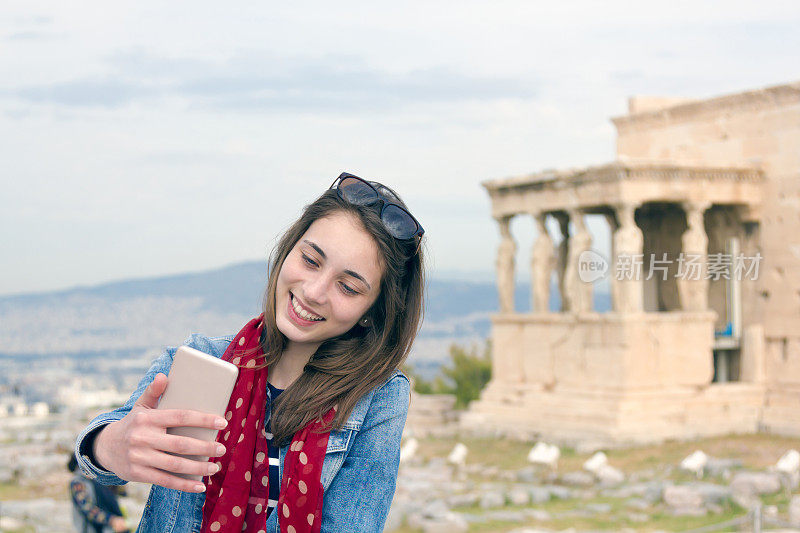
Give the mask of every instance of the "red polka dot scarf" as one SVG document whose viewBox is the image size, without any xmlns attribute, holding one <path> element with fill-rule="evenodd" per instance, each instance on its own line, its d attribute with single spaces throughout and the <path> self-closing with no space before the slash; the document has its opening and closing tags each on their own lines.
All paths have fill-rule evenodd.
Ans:
<svg viewBox="0 0 800 533">
<path fill-rule="evenodd" d="M 218 433 L 217 441 L 226 446 L 226 454 L 218 459 L 221 470 L 206 480 L 206 498 L 203 510 L 202 532 L 265 532 L 269 489 L 269 463 L 265 428 L 263 428 L 266 404 L 267 367 L 256 369 L 257 358 L 263 354 L 259 340 L 263 328 L 262 315 L 250 321 L 233 339 L 221 358 L 241 367 L 225 416 L 229 425 Z M 330 432 L 318 432 L 324 424 L 318 420 L 310 423 L 295 434 L 285 457 L 279 499 L 276 509 L 281 533 L 320 533 L 323 492 L 320 475 Z M 325 425 L 334 418 L 334 407 L 323 418 Z"/>
</svg>

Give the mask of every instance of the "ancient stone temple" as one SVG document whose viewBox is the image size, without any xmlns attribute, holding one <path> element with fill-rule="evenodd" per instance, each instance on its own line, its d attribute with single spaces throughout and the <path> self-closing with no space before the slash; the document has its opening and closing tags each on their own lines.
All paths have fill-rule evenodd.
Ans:
<svg viewBox="0 0 800 533">
<path fill-rule="evenodd" d="M 547 172 L 484 182 L 501 238 L 496 261 L 500 309 L 492 318 L 493 378 L 462 419 L 463 428 L 566 442 L 586 441 L 614 444 L 761 431 L 800 435 L 800 82 L 703 100 L 631 97 L 627 115 L 612 119 L 618 133 L 615 162 L 578 170 Z M 517 313 L 514 306 L 515 255 L 518 246 L 531 247 L 531 310 Z M 539 233 L 532 243 L 516 243 L 509 224 L 513 217 L 531 217 Z M 596 251 L 586 221 L 605 223 L 611 236 L 607 254 Z M 610 284 L 611 311 L 594 311 L 593 293 L 600 278 Z M 559 292 L 560 310 L 550 310 L 551 289 Z"/>
</svg>

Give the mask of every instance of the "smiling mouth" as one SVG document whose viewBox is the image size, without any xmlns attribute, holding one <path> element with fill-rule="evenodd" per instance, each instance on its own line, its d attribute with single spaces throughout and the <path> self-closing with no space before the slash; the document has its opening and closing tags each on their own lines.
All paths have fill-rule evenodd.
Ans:
<svg viewBox="0 0 800 533">
<path fill-rule="evenodd" d="M 303 320 L 311 322 L 315 322 L 324 321 L 325 318 L 314 314 L 309 312 L 302 308 L 300 304 L 290 291 L 290 305 L 292 309 L 297 316 Z"/>
</svg>

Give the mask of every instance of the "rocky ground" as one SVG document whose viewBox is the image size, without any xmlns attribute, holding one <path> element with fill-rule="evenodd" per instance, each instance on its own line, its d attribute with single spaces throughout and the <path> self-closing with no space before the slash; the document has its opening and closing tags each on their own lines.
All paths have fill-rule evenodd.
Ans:
<svg viewBox="0 0 800 533">
<path fill-rule="evenodd" d="M 533 444 L 493 439 L 421 438 L 415 455 L 401 465 L 395 499 L 385 529 L 397 533 L 422 533 L 570 531 L 684 531 L 741 518 L 760 504 L 766 530 L 789 530 L 790 521 L 800 525 L 800 495 L 796 480 L 774 472 L 771 468 L 786 450 L 800 449 L 800 439 L 759 435 L 726 437 L 619 450 L 605 450 L 609 467 L 592 474 L 583 467 L 595 450 L 578 451 L 561 448 L 561 456 L 554 468 L 530 465 L 526 458 Z M 38 451 L 30 456 L 53 457 L 51 469 L 40 460 L 22 460 L 32 468 L 40 468 L 37 474 L 21 472 L 0 481 L 0 532 L 67 532 L 72 530 L 67 489 L 69 474 L 55 467 L 66 461 L 66 450 Z M 129 483 L 129 496 L 123 500 L 133 524 L 137 523 L 149 486 Z M 693 473 L 679 469 L 681 460 L 699 448 L 709 456 L 701 472 Z M 464 442 L 468 451 L 463 466 L 449 465 L 446 458 L 457 442 Z"/>
<path fill-rule="evenodd" d="M 386 529 L 401 533 L 513 532 L 526 533 L 537 531 L 684 531 L 738 519 L 753 521 L 746 515 L 760 505 L 764 530 L 771 530 L 800 530 L 800 498 L 796 478 L 774 472 L 773 465 L 786 451 L 800 446 L 800 440 L 762 435 L 735 436 L 620 450 L 606 450 L 609 466 L 590 474 L 583 465 L 594 453 L 563 449 L 555 468 L 531 465 L 525 460 L 532 444 L 488 439 L 421 439 L 416 455 L 402 465 L 396 495 Z M 682 459 L 698 449 L 705 451 L 709 459 L 701 471 L 693 473 L 679 468 Z M 449 465 L 445 459 L 457 441 L 465 443 L 469 451 L 464 466 Z"/>
</svg>

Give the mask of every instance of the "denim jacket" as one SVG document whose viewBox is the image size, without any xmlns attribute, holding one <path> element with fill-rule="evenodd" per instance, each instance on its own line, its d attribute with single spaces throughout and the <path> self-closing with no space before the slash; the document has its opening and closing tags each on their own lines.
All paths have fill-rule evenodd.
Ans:
<svg viewBox="0 0 800 533">
<path fill-rule="evenodd" d="M 400 452 L 400 441 L 410 401 L 410 383 L 403 373 L 397 369 L 390 378 L 360 399 L 342 428 L 331 431 L 321 474 L 321 480 L 324 490 L 321 533 L 381 532 L 395 491 Z M 189 493 L 153 485 L 137 533 L 195 532 L 200 530 L 205 493 Z M 89 455 L 80 453 L 82 442 L 92 430 L 123 418 L 159 372 L 168 374 L 177 348 L 168 348 L 152 365 L 130 398 L 122 407 L 94 418 L 77 438 L 75 451 L 79 466 L 88 477 L 106 485 L 117 485 L 127 483 L 113 473 L 104 470 L 94 463 Z M 211 338 L 194 334 L 184 344 L 214 356 L 221 357 L 233 336 Z M 278 512 L 272 512 L 267 520 L 266 533 L 279 533 Z M 280 448 L 280 473 L 282 478 L 285 456 L 289 445 Z M 269 417 L 271 398 L 267 389 L 266 423 Z"/>
</svg>

